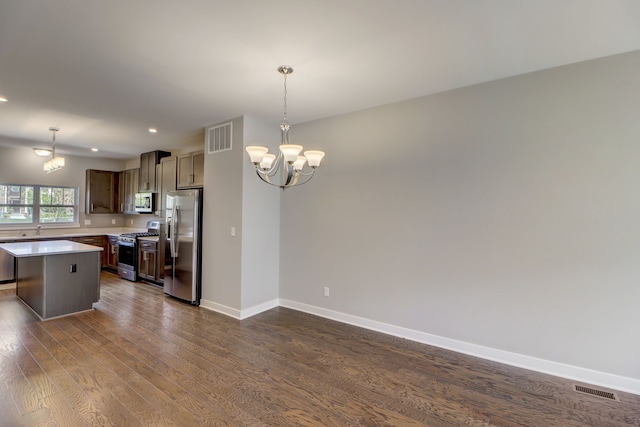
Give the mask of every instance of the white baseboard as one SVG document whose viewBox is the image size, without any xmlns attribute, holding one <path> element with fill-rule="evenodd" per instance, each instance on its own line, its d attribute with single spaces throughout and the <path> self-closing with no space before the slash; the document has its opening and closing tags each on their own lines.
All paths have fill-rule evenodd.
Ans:
<svg viewBox="0 0 640 427">
<path fill-rule="evenodd" d="M 0 284 L 0 290 L 16 289 L 16 282 L 10 282 L 12 283 Z"/>
<path fill-rule="evenodd" d="M 528 356 L 443 337 L 367 319 L 347 314 L 284 299 L 279 299 L 280 306 L 300 311 L 348 324 L 430 345 L 513 366 L 544 373 L 576 381 L 640 395 L 640 380 L 610 374 Z"/>
<path fill-rule="evenodd" d="M 260 313 L 269 310 L 278 306 L 280 301 L 276 299 L 243 310 L 239 310 L 210 301 L 201 299 L 200 303 L 200 307 L 226 315 L 237 319 L 242 320 Z"/>
<path fill-rule="evenodd" d="M 241 311 L 227 306 L 203 299 L 200 299 L 200 307 L 213 311 L 232 317 L 237 319 L 241 319 Z"/>
</svg>

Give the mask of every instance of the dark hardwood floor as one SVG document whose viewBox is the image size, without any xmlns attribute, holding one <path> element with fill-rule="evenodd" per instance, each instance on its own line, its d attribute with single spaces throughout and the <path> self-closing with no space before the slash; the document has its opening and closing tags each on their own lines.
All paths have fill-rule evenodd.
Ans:
<svg viewBox="0 0 640 427">
<path fill-rule="evenodd" d="M 274 309 L 241 322 L 167 297 L 159 287 L 120 280 L 117 276 L 103 271 L 101 300 L 93 311 L 41 322 L 15 297 L 15 290 L 0 290 L 0 426 L 203 426 L 207 425 L 256 426 L 508 426 L 640 426 L 640 396 L 618 392 L 619 402 L 573 392 L 571 381 L 479 359 L 385 335 L 282 308 Z"/>
</svg>

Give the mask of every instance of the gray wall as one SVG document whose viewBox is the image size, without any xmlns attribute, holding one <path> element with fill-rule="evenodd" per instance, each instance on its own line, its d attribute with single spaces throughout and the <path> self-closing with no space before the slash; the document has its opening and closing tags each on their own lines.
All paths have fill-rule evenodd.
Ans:
<svg viewBox="0 0 640 427">
<path fill-rule="evenodd" d="M 242 154 L 243 122 L 242 118 L 232 120 L 233 132 L 233 150 L 209 155 L 205 146 L 205 183 L 203 193 L 203 242 L 202 277 L 202 305 L 233 315 L 235 310 L 239 310 L 241 306 L 241 253 L 242 247 L 240 238 L 242 215 Z M 238 232 L 235 238 L 230 235 L 230 227 L 236 227 Z"/>
<path fill-rule="evenodd" d="M 280 141 L 276 126 L 275 137 L 270 134 L 274 131 L 258 120 L 248 117 L 233 119 L 233 148 L 229 151 L 205 155 L 205 170 L 203 244 L 203 284 L 201 304 L 205 307 L 239 318 L 243 318 L 278 305 L 279 233 L 279 215 L 280 203 L 278 190 L 260 182 L 246 156 L 244 146 L 254 144 L 264 145 L 265 141 Z M 235 236 L 230 235 L 232 226 L 235 230 Z"/>
<path fill-rule="evenodd" d="M 91 227 L 103 227 L 112 226 L 111 220 L 116 219 L 116 226 L 124 226 L 124 215 L 85 215 L 85 169 L 95 169 L 119 171 L 125 169 L 125 162 L 120 160 L 106 159 L 87 157 L 80 157 L 65 155 L 65 167 L 58 171 L 48 174 L 43 171 L 43 164 L 48 158 L 38 157 L 31 148 L 18 148 L 0 147 L 0 183 L 11 183 L 41 185 L 77 186 L 79 189 L 80 225 L 84 227 L 84 219 L 91 219 Z"/>
<path fill-rule="evenodd" d="M 277 152 L 280 136 L 279 128 L 271 123 L 267 124 L 251 117 L 244 116 L 244 137 L 242 153 L 243 177 L 242 242 L 242 309 L 250 311 L 259 307 L 264 304 L 278 305 L 279 285 L 280 197 L 281 189 L 264 184 L 256 175 L 254 166 L 250 162 L 247 155 L 244 151 L 244 147 L 251 145 L 259 145 L 268 146 L 271 152 Z"/>
<path fill-rule="evenodd" d="M 640 316 L 640 103 L 640 51 L 483 84 L 400 103 L 294 126 L 296 143 L 327 150 L 325 161 L 310 185 L 283 193 L 281 211 L 281 243 L 280 298 L 317 311 L 343 314 L 486 347 L 609 374 L 640 380 L 640 341 L 636 339 Z M 330 297 L 323 297 L 324 286 L 330 287 Z"/>
</svg>

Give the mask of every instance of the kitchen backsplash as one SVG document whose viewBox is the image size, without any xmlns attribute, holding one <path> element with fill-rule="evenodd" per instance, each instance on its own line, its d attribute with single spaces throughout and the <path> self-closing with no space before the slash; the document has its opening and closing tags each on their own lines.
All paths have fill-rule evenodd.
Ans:
<svg viewBox="0 0 640 427">
<path fill-rule="evenodd" d="M 147 221 L 152 220 L 159 220 L 157 216 L 150 214 L 133 214 L 129 215 L 115 214 L 90 214 L 80 213 L 80 227 L 87 228 L 121 227 L 136 228 L 146 228 Z M 90 220 L 90 224 L 86 222 Z"/>
<path fill-rule="evenodd" d="M 48 235 L 65 234 L 65 229 L 70 233 L 85 232 L 94 229 L 106 229 L 113 228 L 119 230 L 125 228 L 129 231 L 136 231 L 132 229 L 139 229 L 139 231 L 143 231 L 147 229 L 147 221 L 160 219 L 154 215 L 145 215 L 139 214 L 125 215 L 119 214 L 115 215 L 101 214 L 88 215 L 80 212 L 79 226 L 67 227 L 43 228 L 40 234 L 44 236 Z M 0 230 L 0 237 L 6 237 L 18 235 L 23 235 L 31 236 L 36 235 L 36 227 L 32 225 L 26 225 L 23 227 Z M 90 225 L 87 221 L 90 221 Z"/>
</svg>

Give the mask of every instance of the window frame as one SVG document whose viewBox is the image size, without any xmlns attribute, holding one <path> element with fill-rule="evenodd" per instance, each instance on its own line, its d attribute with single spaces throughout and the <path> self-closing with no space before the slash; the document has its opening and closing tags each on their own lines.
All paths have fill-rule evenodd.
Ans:
<svg viewBox="0 0 640 427">
<path fill-rule="evenodd" d="M 13 229 L 19 229 L 27 227 L 35 227 L 39 226 L 43 228 L 65 228 L 78 227 L 80 210 L 79 201 L 79 195 L 80 189 L 76 186 L 53 185 L 47 184 L 27 184 L 5 183 L 0 183 L 0 185 L 8 188 L 16 186 L 22 187 L 29 187 L 33 188 L 32 204 L 26 203 L 13 204 L 0 202 L 0 208 L 7 207 L 16 207 L 16 206 L 32 208 L 32 222 L 7 223 L 0 223 L 0 229 L 10 230 Z M 41 190 L 44 188 L 50 188 L 54 189 L 58 188 L 74 190 L 74 196 L 73 205 L 59 204 L 40 204 Z M 50 207 L 73 208 L 73 221 L 65 222 L 42 222 L 40 215 L 40 211 L 42 207 Z"/>
</svg>

